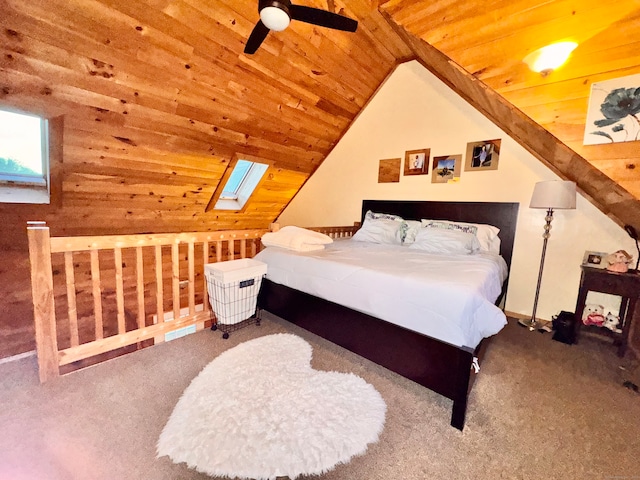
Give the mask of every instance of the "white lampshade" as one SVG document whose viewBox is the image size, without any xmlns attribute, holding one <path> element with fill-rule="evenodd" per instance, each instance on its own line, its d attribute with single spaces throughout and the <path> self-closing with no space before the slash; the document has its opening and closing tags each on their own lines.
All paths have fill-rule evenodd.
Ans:
<svg viewBox="0 0 640 480">
<path fill-rule="evenodd" d="M 557 209 L 576 209 L 576 183 L 571 181 L 543 181 L 535 184 L 530 204 L 530 208 Z"/>
<path fill-rule="evenodd" d="M 272 6 L 268 6 L 263 8 L 260 12 L 260 17 L 263 24 L 268 28 L 273 31 L 281 31 L 287 28 L 290 22 L 290 18 L 286 12 L 280 8 Z"/>
</svg>

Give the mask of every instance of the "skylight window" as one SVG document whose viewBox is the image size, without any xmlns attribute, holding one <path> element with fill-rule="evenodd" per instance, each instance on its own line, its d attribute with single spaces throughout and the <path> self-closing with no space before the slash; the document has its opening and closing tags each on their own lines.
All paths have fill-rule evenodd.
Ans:
<svg viewBox="0 0 640 480">
<path fill-rule="evenodd" d="M 21 203 L 49 203 L 48 125 L 45 119 L 35 116 L 0 109 L 0 202 Z"/>
<path fill-rule="evenodd" d="M 212 208 L 218 210 L 232 210 L 239 211 L 243 209 L 254 191 L 257 187 L 268 169 L 270 165 L 245 159 L 234 158 L 223 177 L 224 186 L 217 189 L 207 207 L 207 211 Z"/>
<path fill-rule="evenodd" d="M 254 164 L 255 163 L 245 160 L 238 160 L 238 161 L 223 189 L 220 199 L 225 200 L 237 200 L 239 192 L 243 183 L 247 178 Z"/>
</svg>

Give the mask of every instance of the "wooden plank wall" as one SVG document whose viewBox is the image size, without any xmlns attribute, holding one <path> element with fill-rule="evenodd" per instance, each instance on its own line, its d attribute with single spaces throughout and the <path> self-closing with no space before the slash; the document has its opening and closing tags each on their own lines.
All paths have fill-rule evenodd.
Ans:
<svg viewBox="0 0 640 480">
<path fill-rule="evenodd" d="M 46 220 L 53 236 L 95 235 L 267 228 L 329 152 L 384 79 L 408 51 L 376 9 L 366 0 L 333 6 L 359 19 L 361 24 L 356 34 L 332 31 L 297 22 L 287 31 L 271 35 L 253 57 L 242 54 L 245 41 L 258 19 L 257 0 L 172 0 L 160 2 L 149 0 L 0 0 L 0 105 L 58 119 L 60 143 L 52 146 L 63 155 L 54 166 L 54 181 L 60 188 L 60 203 L 48 206 L 0 204 L 2 262 L 0 266 L 0 284 L 10 286 L 0 302 L 0 359 L 34 349 L 26 226 L 28 220 Z M 204 210 L 233 154 L 248 155 L 270 161 L 274 167 L 242 214 Z M 84 293 L 86 267 L 75 270 Z M 89 302 L 81 291 L 77 301 L 79 311 Z M 125 274 L 133 261 L 124 252 Z M 55 258 L 57 272 L 64 267 L 64 258 Z M 109 283 L 117 272 L 109 272 Z"/>
</svg>

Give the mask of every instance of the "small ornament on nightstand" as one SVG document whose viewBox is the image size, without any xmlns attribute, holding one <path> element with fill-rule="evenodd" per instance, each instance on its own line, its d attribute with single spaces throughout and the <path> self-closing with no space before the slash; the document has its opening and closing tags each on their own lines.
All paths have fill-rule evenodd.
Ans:
<svg viewBox="0 0 640 480">
<path fill-rule="evenodd" d="M 584 308 L 582 321 L 585 326 L 594 325 L 598 327 L 602 327 L 605 321 L 604 310 L 604 306 L 596 304 L 586 304 Z"/>
<path fill-rule="evenodd" d="M 624 250 L 619 250 L 615 252 L 610 254 L 606 258 L 607 266 L 607 270 L 614 272 L 622 273 L 626 273 L 633 258 Z"/>
<path fill-rule="evenodd" d="M 620 319 L 619 316 L 612 314 L 614 313 L 609 312 L 606 316 L 602 326 L 610 330 L 615 333 L 622 333 L 622 330 L 618 327 L 620 323 Z"/>
</svg>

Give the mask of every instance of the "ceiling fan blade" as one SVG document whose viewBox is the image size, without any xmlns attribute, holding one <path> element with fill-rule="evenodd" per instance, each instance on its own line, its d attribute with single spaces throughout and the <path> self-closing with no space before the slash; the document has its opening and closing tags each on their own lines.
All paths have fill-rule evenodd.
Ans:
<svg viewBox="0 0 640 480">
<path fill-rule="evenodd" d="M 269 32 L 269 28 L 266 27 L 262 22 L 263 21 L 258 21 L 247 41 L 244 51 L 245 54 L 251 54 L 255 53 L 262 43 L 266 37 Z"/>
<path fill-rule="evenodd" d="M 325 27 L 344 31 L 355 32 L 359 22 L 345 16 L 316 8 L 296 5 L 291 5 L 290 8 L 291 18 L 299 21 Z"/>
</svg>

